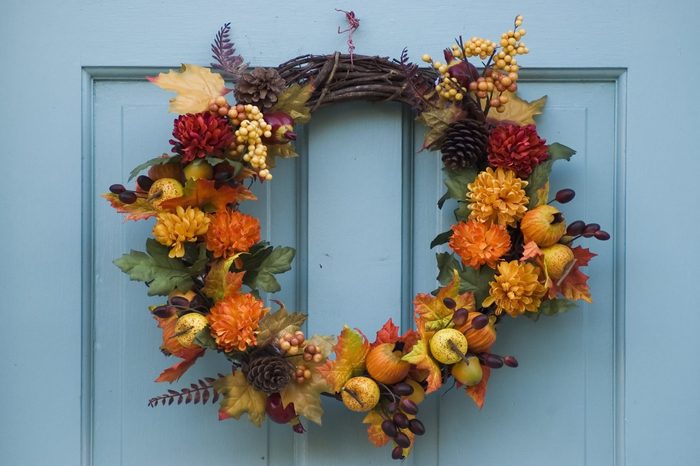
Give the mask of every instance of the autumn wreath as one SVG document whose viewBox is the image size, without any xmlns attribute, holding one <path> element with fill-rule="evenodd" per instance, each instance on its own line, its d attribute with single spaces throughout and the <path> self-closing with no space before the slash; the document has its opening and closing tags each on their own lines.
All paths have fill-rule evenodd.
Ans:
<svg viewBox="0 0 700 466">
<path fill-rule="evenodd" d="M 511 29 L 496 42 L 480 38 L 460 39 L 444 52 L 444 64 L 424 54 L 425 69 L 410 62 L 405 51 L 398 60 L 349 54 L 298 57 L 275 68 L 251 68 L 237 55 L 225 24 L 213 43 L 214 71 L 191 64 L 150 79 L 157 86 L 176 93 L 169 110 L 177 114 L 170 143 L 173 152 L 148 161 L 132 170 L 133 190 L 116 183 L 104 197 L 129 220 L 156 218 L 145 252 L 131 251 L 114 263 L 133 280 L 145 281 L 149 295 L 167 296 L 167 302 L 149 309 L 163 333 L 162 351 L 180 360 L 160 374 L 156 382 L 176 382 L 207 350 L 219 352 L 232 363 L 232 373 L 199 380 L 188 387 L 150 399 L 150 406 L 220 400 L 220 419 L 244 415 L 259 426 L 266 417 L 304 433 L 300 417 L 321 424 L 321 395 L 339 399 L 349 410 L 365 412 L 370 442 L 378 446 L 393 442 L 392 458 L 408 456 L 415 437 L 425 432 L 417 416 L 422 399 L 453 378 L 481 408 L 492 369 L 519 364 L 514 357 L 490 353 L 502 317 L 554 315 L 572 308 L 575 300 L 591 301 L 586 275 L 581 270 L 595 254 L 575 243 L 582 238 L 610 239 L 598 224 L 576 221 L 568 224 L 554 203 L 564 204 L 575 198 L 572 189 L 562 189 L 550 200 L 548 179 L 555 160 L 568 160 L 575 152 L 562 144 L 548 143 L 538 134 L 533 117 L 542 111 L 545 98 L 529 103 L 516 96 L 519 68 L 516 57 L 528 53 L 519 16 Z M 272 182 L 272 171 L 279 158 L 294 157 L 295 126 L 308 122 L 314 110 L 324 105 L 357 99 L 399 101 L 411 106 L 427 130 L 424 148 L 441 151 L 447 192 L 437 204 L 440 209 L 449 199 L 456 201 L 456 224 L 433 240 L 431 247 L 447 243 L 451 251 L 437 253 L 439 289 L 415 296 L 415 328 L 402 334 L 390 319 L 378 332 L 373 343 L 358 330 L 345 326 L 339 336 L 306 336 L 301 329 L 306 315 L 284 309 L 270 310 L 261 295 L 281 290 L 275 275 L 289 270 L 296 251 L 288 247 L 275 247 L 262 240 L 259 220 L 238 210 L 241 202 L 256 200 L 249 188 L 252 183 Z M 227 96 L 226 79 L 234 84 L 232 101 Z M 471 62 L 482 60 L 480 70 Z"/>
</svg>

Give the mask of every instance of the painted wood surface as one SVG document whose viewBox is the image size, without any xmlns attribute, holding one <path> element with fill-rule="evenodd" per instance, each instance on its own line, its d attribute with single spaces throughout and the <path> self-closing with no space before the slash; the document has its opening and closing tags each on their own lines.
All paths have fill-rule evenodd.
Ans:
<svg viewBox="0 0 700 466">
<path fill-rule="evenodd" d="M 272 3 L 264 12 L 245 2 L 10 1 L 0 19 L 0 57 L 5 65 L 0 81 L 2 159 L 6 176 L 0 187 L 0 204 L 6 217 L 0 238 L 6 356 L 0 360 L 3 388 L 0 398 L 0 463 L 9 465 L 80 464 L 199 464 L 204 450 L 208 464 L 386 464 L 388 452 L 368 447 L 359 419 L 327 403 L 326 429 L 311 428 L 308 437 L 294 437 L 285 427 L 216 421 L 214 408 L 146 409 L 144 398 L 163 389 L 151 381 L 168 362 L 157 351 L 158 334 L 145 310 L 144 288 L 123 278 L 110 260 L 130 248 L 140 249 L 149 226 L 124 223 L 93 197 L 144 159 L 165 150 L 172 116 L 165 114 L 165 94 L 135 77 L 145 74 L 131 67 L 167 67 L 183 62 L 208 63 L 208 43 L 221 22 L 234 21 L 233 39 L 253 65 L 274 65 L 296 54 L 344 49 L 344 39 L 334 33 L 342 17 L 318 2 Z M 455 34 L 496 36 L 514 13 L 525 13 L 531 54 L 523 62 L 535 70 L 522 89 L 527 97 L 551 96 L 541 127 L 544 135 L 580 150 L 573 162 L 555 167 L 555 184 L 574 187 L 580 195 L 566 212 L 608 225 L 616 241 L 595 246 L 600 255 L 591 268 L 595 304 L 557 319 L 506 322 L 501 332 L 499 350 L 518 353 L 522 368 L 496 374 L 484 411 L 476 412 L 456 389 L 429 402 L 428 432 L 410 462 L 423 464 L 697 464 L 700 451 L 694 435 L 700 428 L 700 372 L 692 356 L 700 348 L 694 335 L 700 321 L 695 285 L 700 251 L 691 233 L 697 228 L 695 175 L 699 167 L 693 133 L 698 121 L 696 85 L 670 96 L 658 87 L 663 75 L 650 59 L 670 60 L 692 77 L 700 70 L 692 54 L 691 23 L 699 14 L 696 2 L 678 0 L 671 5 L 648 1 L 532 2 L 525 7 L 509 0 L 498 4 L 441 2 L 364 2 L 336 6 L 355 9 L 363 22 L 355 38 L 359 52 L 397 56 L 405 45 L 414 54 L 437 53 Z M 336 332 L 345 321 L 371 333 L 387 316 L 408 325 L 410 295 L 434 287 L 435 261 L 427 243 L 449 223 L 449 213 L 437 213 L 434 206 L 442 191 L 436 154 L 413 155 L 421 134 L 398 105 L 351 104 L 325 110 L 306 128 L 300 160 L 282 164 L 253 209 L 263 220 L 264 234 L 276 244 L 296 245 L 301 252 L 293 270 L 283 280 L 282 300 L 309 311 L 309 332 Z M 211 358 L 194 370 L 203 375 L 219 370 L 221 362 Z"/>
</svg>

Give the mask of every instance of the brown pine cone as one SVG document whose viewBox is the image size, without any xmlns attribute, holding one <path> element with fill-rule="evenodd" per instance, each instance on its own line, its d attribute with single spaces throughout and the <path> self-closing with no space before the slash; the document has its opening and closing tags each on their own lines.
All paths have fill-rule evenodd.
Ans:
<svg viewBox="0 0 700 466">
<path fill-rule="evenodd" d="M 451 124 L 446 131 L 444 139 L 441 148 L 443 162 L 447 168 L 455 170 L 471 167 L 481 169 L 486 166 L 487 150 L 487 145 L 489 136 L 489 132 L 484 123 L 471 119 L 457 121 Z"/>
<path fill-rule="evenodd" d="M 261 356 L 251 360 L 248 364 L 246 370 L 246 376 L 247 380 L 253 387 L 262 392 L 269 394 L 283 390 L 291 380 L 293 368 L 282 356 Z"/>
<path fill-rule="evenodd" d="M 277 102 L 279 94 L 285 89 L 286 85 L 285 81 L 274 68 L 256 68 L 251 71 L 246 72 L 242 74 L 236 84 L 234 93 L 237 103 L 242 104 L 250 104 L 255 105 L 261 110 L 269 109 Z"/>
</svg>

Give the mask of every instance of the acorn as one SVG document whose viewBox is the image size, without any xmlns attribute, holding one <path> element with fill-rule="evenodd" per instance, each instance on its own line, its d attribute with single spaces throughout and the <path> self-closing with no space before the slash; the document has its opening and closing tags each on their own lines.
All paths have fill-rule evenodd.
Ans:
<svg viewBox="0 0 700 466">
<path fill-rule="evenodd" d="M 294 127 L 294 121 L 292 117 L 286 113 L 282 112 L 268 112 L 263 115 L 264 120 L 272 127 L 271 133 L 272 133 L 271 137 L 262 139 L 266 144 L 284 144 L 296 140 L 297 134 L 293 131 Z"/>
</svg>

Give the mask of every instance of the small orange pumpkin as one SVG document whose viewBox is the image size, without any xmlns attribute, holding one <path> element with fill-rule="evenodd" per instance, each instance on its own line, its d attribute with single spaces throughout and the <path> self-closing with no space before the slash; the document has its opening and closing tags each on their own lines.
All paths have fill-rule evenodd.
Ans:
<svg viewBox="0 0 700 466">
<path fill-rule="evenodd" d="M 469 351 L 473 353 L 478 353 L 487 351 L 496 340 L 496 329 L 491 321 L 484 327 L 480 329 L 476 329 L 472 328 L 471 323 L 473 319 L 482 314 L 477 311 L 472 311 L 468 313 L 467 321 L 458 329 L 467 337 Z"/>
</svg>

